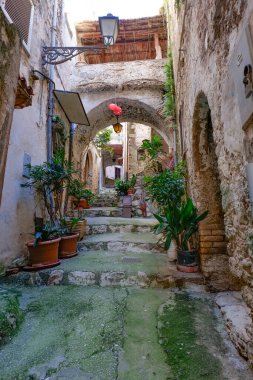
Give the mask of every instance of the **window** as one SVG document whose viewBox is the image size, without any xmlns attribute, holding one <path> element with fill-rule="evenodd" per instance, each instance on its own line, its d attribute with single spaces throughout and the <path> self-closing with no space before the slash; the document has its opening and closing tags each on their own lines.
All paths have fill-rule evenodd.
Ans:
<svg viewBox="0 0 253 380">
<path fill-rule="evenodd" d="M 9 22 L 15 24 L 20 33 L 24 46 L 29 50 L 30 39 L 31 35 L 31 29 L 33 13 L 34 6 L 31 0 L 0 0 L 0 5 Z"/>
</svg>

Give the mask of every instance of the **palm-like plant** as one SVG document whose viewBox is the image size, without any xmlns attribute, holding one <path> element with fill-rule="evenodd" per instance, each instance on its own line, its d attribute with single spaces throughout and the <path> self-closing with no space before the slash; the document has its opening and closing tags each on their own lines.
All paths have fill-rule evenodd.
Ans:
<svg viewBox="0 0 253 380">
<path fill-rule="evenodd" d="M 164 215 L 154 214 L 159 223 L 155 227 L 155 233 L 158 234 L 163 233 L 165 240 L 165 248 L 169 248 L 172 240 L 175 240 L 178 250 L 184 250 L 189 251 L 193 249 L 192 243 L 192 239 L 194 235 L 198 230 L 199 222 L 206 218 L 208 214 L 208 211 L 205 211 L 199 215 L 196 207 L 193 203 L 191 198 L 188 198 L 186 202 L 181 202 L 181 204 L 165 208 Z"/>
</svg>

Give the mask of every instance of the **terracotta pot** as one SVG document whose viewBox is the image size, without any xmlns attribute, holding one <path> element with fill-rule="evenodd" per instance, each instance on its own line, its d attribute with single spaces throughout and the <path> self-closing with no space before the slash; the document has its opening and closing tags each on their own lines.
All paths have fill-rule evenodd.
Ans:
<svg viewBox="0 0 253 380">
<path fill-rule="evenodd" d="M 67 258 L 75 256 L 77 251 L 77 243 L 79 235 L 78 233 L 72 233 L 65 236 L 62 236 L 60 241 L 59 248 L 59 258 Z"/>
<path fill-rule="evenodd" d="M 72 229 L 72 232 L 75 232 L 79 234 L 79 239 L 77 240 L 82 240 L 85 234 L 86 234 L 86 229 L 87 221 L 88 220 L 84 219 L 79 221 L 78 222 Z M 71 225 L 71 222 L 69 221 L 68 220 L 67 225 Z"/>
<path fill-rule="evenodd" d="M 135 193 L 135 189 L 133 188 L 129 188 L 127 191 L 128 196 L 129 195 L 133 195 Z"/>
<path fill-rule="evenodd" d="M 77 205 L 81 208 L 86 209 L 90 208 L 90 206 L 87 199 L 80 199 L 79 204 L 77 201 Z"/>
<path fill-rule="evenodd" d="M 198 254 L 197 250 L 186 251 L 182 250 L 177 250 L 177 269 L 182 272 L 193 273 L 193 272 L 197 272 L 199 268 L 198 263 Z"/>
<path fill-rule="evenodd" d="M 35 248 L 33 245 L 35 241 L 30 241 L 26 243 L 29 253 L 29 265 L 24 269 L 31 270 L 41 269 L 58 265 L 60 261 L 58 258 L 58 253 L 59 243 L 62 238 L 57 238 L 57 239 L 40 242 L 38 244 Z"/>
</svg>

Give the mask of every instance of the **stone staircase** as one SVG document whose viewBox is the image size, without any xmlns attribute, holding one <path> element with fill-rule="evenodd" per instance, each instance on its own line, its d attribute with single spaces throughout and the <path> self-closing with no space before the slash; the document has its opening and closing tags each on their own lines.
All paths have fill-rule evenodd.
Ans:
<svg viewBox="0 0 253 380">
<path fill-rule="evenodd" d="M 5 278 L 5 282 L 16 282 L 26 285 L 50 285 L 71 284 L 87 286 L 87 285 L 127 287 L 131 286 L 140 287 L 156 287 L 163 288 L 187 286 L 188 283 L 203 284 L 203 279 L 200 273 L 190 274 L 178 272 L 174 262 L 169 262 L 166 253 L 157 236 L 151 232 L 157 221 L 153 218 L 121 218 L 121 209 L 117 207 L 109 207 L 105 201 L 105 207 L 93 207 L 83 212 L 87 220 L 87 233 L 78 244 L 78 255 L 68 260 L 62 260 L 59 267 L 33 272 L 20 272 L 16 275 Z M 106 202 L 110 202 L 109 196 Z"/>
</svg>

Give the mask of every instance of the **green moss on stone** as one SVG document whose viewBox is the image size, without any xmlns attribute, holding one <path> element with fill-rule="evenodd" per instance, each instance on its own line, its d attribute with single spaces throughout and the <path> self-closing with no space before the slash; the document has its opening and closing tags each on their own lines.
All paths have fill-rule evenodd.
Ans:
<svg viewBox="0 0 253 380">
<path fill-rule="evenodd" d="M 171 368 L 173 373 L 171 379 L 186 380 L 195 380 L 199 379 L 212 380 L 219 380 L 224 379 L 222 372 L 222 367 L 218 358 L 213 355 L 216 349 L 219 352 L 224 351 L 223 344 L 215 328 L 215 317 L 209 308 L 207 303 L 200 299 L 190 299 L 187 294 L 176 294 L 168 303 L 164 305 L 160 313 L 158 326 L 160 342 L 167 355 L 167 362 Z"/>
<path fill-rule="evenodd" d="M 19 308 L 19 296 L 15 291 L 14 293 L 1 288 L 0 293 L 1 298 L 0 299 L 0 346 L 4 344 L 18 331 L 20 326 L 23 321 L 24 317 L 23 311 Z"/>
</svg>

